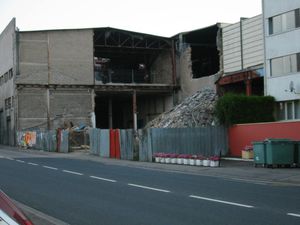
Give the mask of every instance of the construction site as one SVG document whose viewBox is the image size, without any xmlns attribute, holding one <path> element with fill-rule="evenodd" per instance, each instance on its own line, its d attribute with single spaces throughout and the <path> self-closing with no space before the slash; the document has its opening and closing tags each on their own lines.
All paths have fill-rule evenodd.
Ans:
<svg viewBox="0 0 300 225">
<path fill-rule="evenodd" d="M 181 33 L 169 38 L 107 27 L 99 28 L 59 30 L 18 31 L 14 18 L 2 33 L 0 41 L 1 50 L 10 56 L 8 62 L 1 59 L 2 64 L 0 75 L 10 71 L 10 79 L 6 82 L 1 83 L 0 117 L 1 143 L 13 145 L 16 143 L 15 136 L 16 131 L 32 130 L 45 130 L 66 129 L 74 127 L 89 127 L 105 129 L 137 129 L 145 127 L 148 123 L 161 114 L 170 110 L 189 96 L 204 88 L 216 89 L 215 84 L 220 68 L 220 55 L 221 23 L 209 27 L 193 31 Z"/>
</svg>

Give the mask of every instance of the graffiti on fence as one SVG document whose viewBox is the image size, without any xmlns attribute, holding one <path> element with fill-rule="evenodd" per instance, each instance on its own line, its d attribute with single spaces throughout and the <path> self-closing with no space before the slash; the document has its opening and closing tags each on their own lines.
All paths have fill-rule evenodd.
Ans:
<svg viewBox="0 0 300 225">
<path fill-rule="evenodd" d="M 20 132 L 18 135 L 18 145 L 22 147 L 31 147 L 36 144 L 36 136 L 37 138 L 36 132 L 32 131 L 27 131 L 25 132 Z"/>
</svg>

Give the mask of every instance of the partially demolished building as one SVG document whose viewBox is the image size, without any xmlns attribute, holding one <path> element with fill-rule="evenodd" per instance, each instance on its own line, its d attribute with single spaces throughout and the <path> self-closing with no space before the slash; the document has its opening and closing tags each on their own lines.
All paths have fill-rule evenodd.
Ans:
<svg viewBox="0 0 300 225">
<path fill-rule="evenodd" d="M 227 92 L 241 93 L 248 95 L 264 95 L 264 52 L 263 29 L 263 22 L 262 15 L 258 15 L 251 18 L 241 18 L 239 22 L 227 26 L 222 29 L 222 52 L 223 66 L 221 71 L 220 69 L 220 76 L 217 82 L 218 91 L 221 95 Z"/>
<path fill-rule="evenodd" d="M 101 28 L 35 31 L 17 31 L 15 19 L 13 19 L 2 33 L 0 37 L 0 93 L 0 144 L 15 145 L 15 133 L 19 130 L 50 129 L 65 128 L 75 126 L 88 126 L 107 129 L 111 128 L 134 129 L 144 127 L 147 123 L 160 114 L 172 108 L 174 104 L 193 94 L 203 87 L 215 88 L 216 75 L 220 69 L 220 57 L 221 53 L 218 43 L 220 39 L 221 25 L 217 24 L 203 29 L 182 33 L 169 38 L 134 32 L 111 28 Z"/>
<path fill-rule="evenodd" d="M 195 93 L 199 90 L 208 87 L 215 90 L 216 89 L 215 82 L 220 76 L 219 71 L 222 70 L 222 28 L 227 24 L 217 23 L 217 24 L 200 29 L 181 33 L 173 37 L 177 44 L 177 68 L 180 86 L 179 98 L 181 102 L 185 98 Z"/>
</svg>

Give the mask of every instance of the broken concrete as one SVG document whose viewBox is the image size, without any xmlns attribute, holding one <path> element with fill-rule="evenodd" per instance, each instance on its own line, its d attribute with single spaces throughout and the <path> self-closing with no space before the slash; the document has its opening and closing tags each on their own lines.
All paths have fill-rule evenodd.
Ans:
<svg viewBox="0 0 300 225">
<path fill-rule="evenodd" d="M 217 99 L 217 95 L 215 91 L 211 89 L 206 88 L 197 92 L 193 95 L 187 98 L 181 103 L 169 111 L 167 111 L 148 123 L 146 127 L 159 128 L 171 128 L 198 127 L 202 127 L 216 124 L 215 123 L 214 116 L 214 107 Z"/>
</svg>

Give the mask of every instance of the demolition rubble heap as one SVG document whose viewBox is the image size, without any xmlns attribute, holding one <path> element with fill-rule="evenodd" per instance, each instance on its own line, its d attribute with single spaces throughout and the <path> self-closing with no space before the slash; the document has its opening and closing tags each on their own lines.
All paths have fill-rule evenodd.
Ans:
<svg viewBox="0 0 300 225">
<path fill-rule="evenodd" d="M 215 91 L 210 89 L 204 89 L 199 91 L 193 95 L 187 98 L 181 103 L 169 111 L 161 114 L 156 118 L 148 123 L 146 127 L 159 128 L 172 128 L 195 127 L 202 127 L 212 125 L 214 124 L 214 115 L 213 117 L 214 107 L 217 99 L 217 95 Z"/>
</svg>

